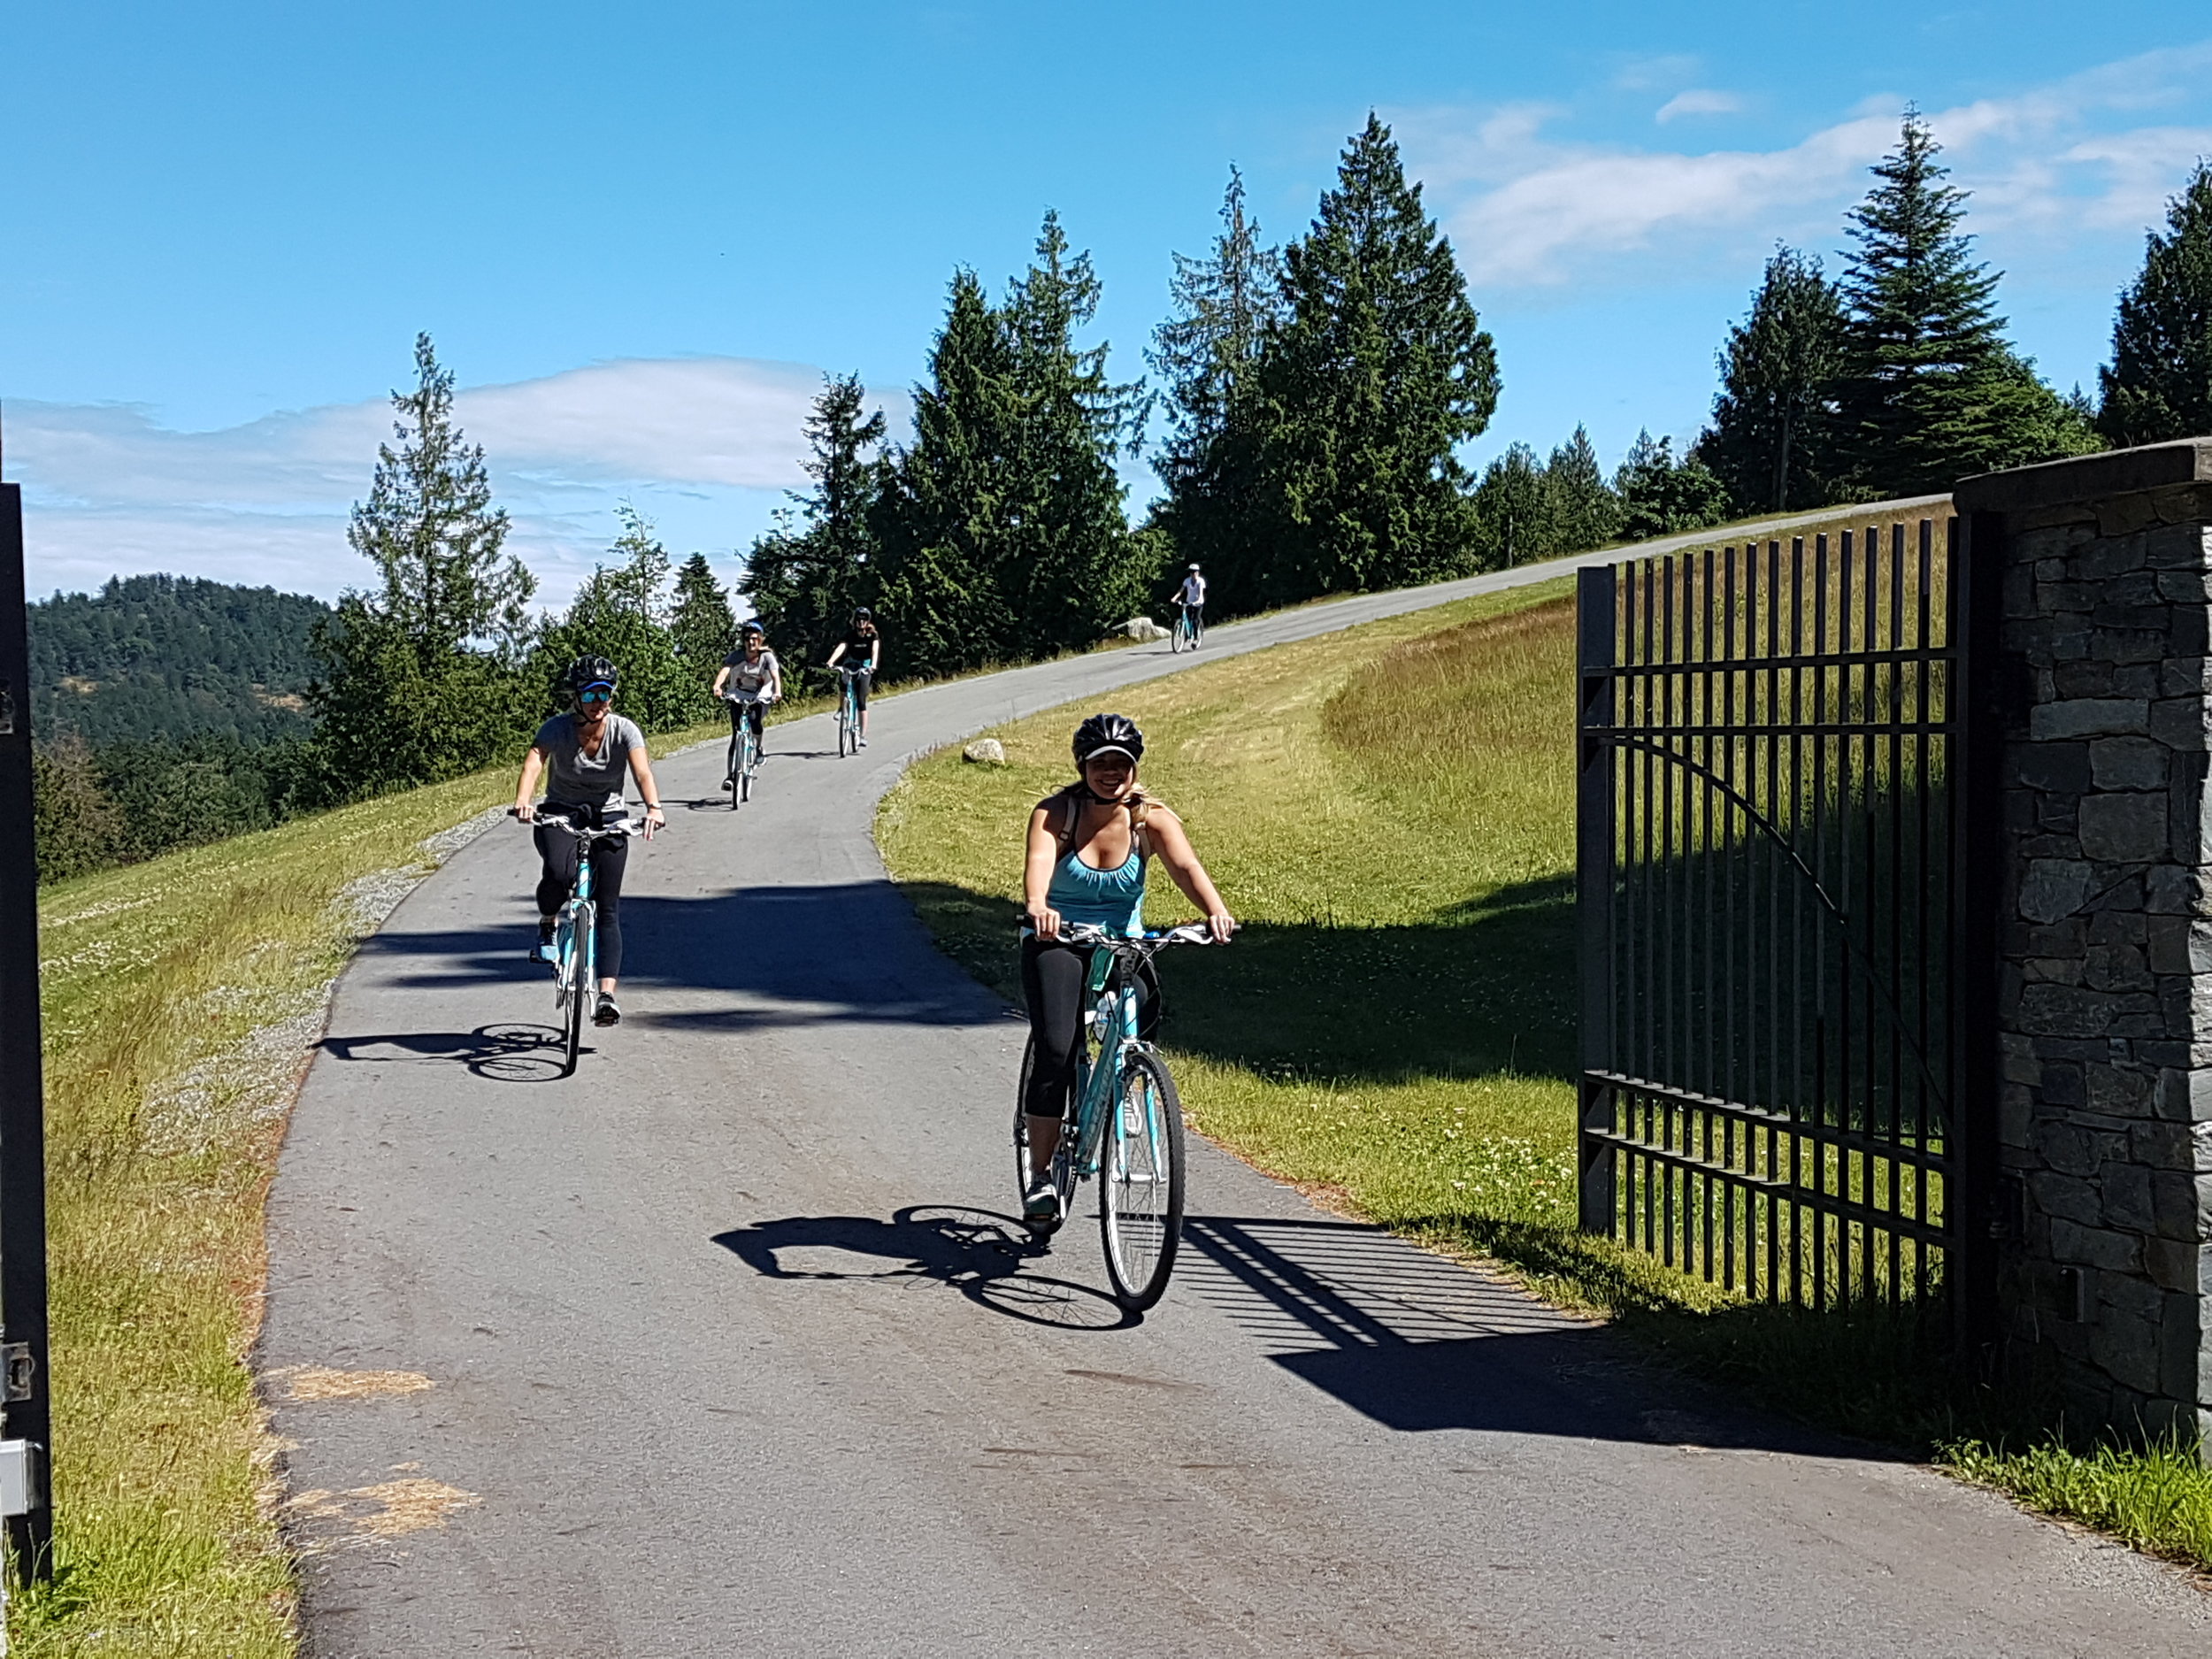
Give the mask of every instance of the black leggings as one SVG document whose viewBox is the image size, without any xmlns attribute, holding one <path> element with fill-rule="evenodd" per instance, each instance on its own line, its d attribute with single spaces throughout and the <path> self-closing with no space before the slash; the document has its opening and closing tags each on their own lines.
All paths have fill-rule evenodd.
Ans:
<svg viewBox="0 0 2212 1659">
<path fill-rule="evenodd" d="M 596 965 L 600 978 L 618 978 L 622 959 L 620 894 L 629 847 L 627 836 L 600 841 L 592 844 L 593 898 L 596 911 Z M 565 832 L 541 826 L 534 828 L 534 837 L 543 864 L 535 895 L 540 916 L 555 916 L 567 899 L 576 879 L 580 841 Z M 548 803 L 538 808 L 541 816 L 558 817 L 583 827 L 606 827 L 598 810 Z"/>
<path fill-rule="evenodd" d="M 864 669 L 856 672 L 852 678 L 853 691 L 856 710 L 864 711 L 868 706 L 873 671 Z"/>
<path fill-rule="evenodd" d="M 1067 1116 L 1086 1009 L 1089 948 L 1031 937 L 1023 940 L 1021 960 L 1022 983 L 1031 1025 L 1032 1063 L 1024 1104 L 1025 1112 L 1035 1117 L 1061 1118 Z M 1137 973 L 1140 1034 L 1149 1041 L 1156 1028 L 1159 1003 L 1156 982 L 1148 963 Z"/>
<path fill-rule="evenodd" d="M 751 725 L 757 752 L 764 748 L 764 720 L 766 703 L 758 700 L 732 700 L 729 704 L 732 724 L 733 744 L 737 735 L 741 720 Z"/>
</svg>

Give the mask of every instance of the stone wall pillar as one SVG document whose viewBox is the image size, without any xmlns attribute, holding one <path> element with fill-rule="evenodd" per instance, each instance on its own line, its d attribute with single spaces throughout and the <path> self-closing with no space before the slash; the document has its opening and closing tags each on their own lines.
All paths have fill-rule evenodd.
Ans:
<svg viewBox="0 0 2212 1659">
<path fill-rule="evenodd" d="M 1976 664 L 1977 678 L 1994 672 L 2001 732 L 2000 818 L 1997 995 L 2001 1139 L 1999 1296 L 2008 1368 L 2044 1367 L 2056 1373 L 2072 1426 L 2185 1431 L 2212 1448 L 2212 804 L 2206 787 L 2212 709 L 2212 438 L 2078 458 L 1968 480 L 1955 493 L 1978 559 L 2001 561 L 2002 604 L 1995 662 Z"/>
</svg>

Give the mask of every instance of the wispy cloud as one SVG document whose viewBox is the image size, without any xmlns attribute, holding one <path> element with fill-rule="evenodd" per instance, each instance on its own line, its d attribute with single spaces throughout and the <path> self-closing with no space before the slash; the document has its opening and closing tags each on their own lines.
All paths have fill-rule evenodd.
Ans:
<svg viewBox="0 0 2212 1659">
<path fill-rule="evenodd" d="M 93 587 L 117 572 L 181 571 L 331 595 L 368 575 L 344 540 L 349 509 L 367 492 L 378 443 L 391 436 L 391 405 L 383 398 L 276 415 L 219 431 L 184 432 L 164 426 L 142 407 L 10 402 L 4 411 L 8 472 L 26 484 L 27 551 L 34 589 Z M 484 445 L 496 495 L 514 518 L 511 545 L 539 570 L 546 599 L 563 600 L 612 537 L 614 503 L 629 495 L 659 519 L 672 546 L 730 550 L 759 528 L 785 490 L 804 485 L 803 425 L 821 377 L 805 366 L 718 357 L 609 362 L 523 382 L 469 388 L 457 396 L 457 419 L 471 440 Z"/>
<path fill-rule="evenodd" d="M 1647 278 L 1655 255 L 1678 265 L 1740 253 L 1742 244 L 1831 226 L 1866 186 L 1864 168 L 1893 144 L 1905 94 L 1875 100 L 1789 144 L 1770 150 L 1673 150 L 1575 140 L 1569 107 L 1532 104 L 1410 113 L 1400 120 L 1413 169 L 1425 180 L 1472 278 L 1501 286 L 1555 284 L 1586 276 L 1632 255 Z M 1974 191 L 1977 230 L 2032 226 L 2057 237 L 2150 220 L 2194 156 L 2212 148 L 2212 42 L 2142 54 L 2017 94 L 1927 112 L 1960 184 Z M 1657 119 L 1720 111 L 1724 94 L 1686 89 L 1661 106 Z M 1671 84 L 1655 65 L 1637 72 L 1640 85 Z"/>
<path fill-rule="evenodd" d="M 1746 107 L 1746 101 L 1739 95 L 1712 88 L 1691 88 L 1677 94 L 1659 108 L 1654 118 L 1656 123 L 1663 125 L 1683 118 L 1721 115 L 1739 112 Z"/>
</svg>

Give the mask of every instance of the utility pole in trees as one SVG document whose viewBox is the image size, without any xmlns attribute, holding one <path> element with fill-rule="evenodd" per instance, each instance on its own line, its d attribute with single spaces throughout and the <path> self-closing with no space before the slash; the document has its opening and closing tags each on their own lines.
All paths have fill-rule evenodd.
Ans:
<svg viewBox="0 0 2212 1659">
<path fill-rule="evenodd" d="M 0 859 L 0 1508 L 19 1581 L 41 1582 L 50 1577 L 52 1526 L 47 1455 L 50 1443 L 43 1110 L 37 942 L 36 865 L 33 843 L 32 743 L 20 487 L 0 482 L 0 822 L 7 830 Z"/>
</svg>

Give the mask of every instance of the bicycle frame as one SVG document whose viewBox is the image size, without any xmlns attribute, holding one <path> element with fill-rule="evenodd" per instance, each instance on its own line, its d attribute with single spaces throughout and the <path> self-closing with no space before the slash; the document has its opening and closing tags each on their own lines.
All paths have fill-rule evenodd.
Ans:
<svg viewBox="0 0 2212 1659">
<path fill-rule="evenodd" d="M 1094 1005 L 1087 1024 L 1095 1037 L 1096 1054 L 1087 1041 L 1079 1056 L 1076 1090 L 1078 1105 L 1073 1163 L 1079 1177 L 1088 1179 L 1099 1171 L 1108 1103 L 1124 1071 L 1124 1060 L 1128 1049 L 1143 1046 L 1138 1033 L 1138 1005 L 1135 987 L 1119 954 L 1103 946 L 1092 952 L 1087 989 Z M 1111 1027 L 1116 1031 L 1110 1041 L 1102 1034 Z"/>
</svg>

